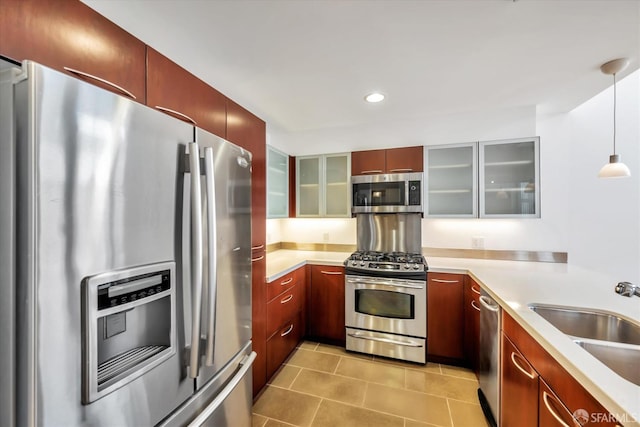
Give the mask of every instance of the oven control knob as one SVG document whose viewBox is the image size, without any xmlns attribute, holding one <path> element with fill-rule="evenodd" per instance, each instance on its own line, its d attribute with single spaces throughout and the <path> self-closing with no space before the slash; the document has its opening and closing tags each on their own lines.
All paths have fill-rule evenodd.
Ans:
<svg viewBox="0 0 640 427">
<path fill-rule="evenodd" d="M 360 264 L 360 266 L 364 267 L 366 264 L 364 261 L 361 261 Z"/>
<path fill-rule="evenodd" d="M 414 264 L 413 267 L 414 270 L 418 270 L 420 267 L 420 265 L 418 264 Z"/>
<path fill-rule="evenodd" d="M 410 265 L 408 263 L 404 265 L 404 269 L 410 269 Z"/>
</svg>

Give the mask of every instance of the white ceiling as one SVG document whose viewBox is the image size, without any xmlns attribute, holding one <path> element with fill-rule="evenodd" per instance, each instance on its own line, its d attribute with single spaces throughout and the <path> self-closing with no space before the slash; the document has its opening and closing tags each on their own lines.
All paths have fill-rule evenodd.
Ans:
<svg viewBox="0 0 640 427">
<path fill-rule="evenodd" d="M 638 68 L 640 61 L 640 0 L 357 0 L 82 0 L 91 7 L 279 129 L 286 132 L 316 131 L 384 125 L 397 126 L 402 120 L 535 106 L 539 112 L 567 112 L 613 83 L 611 77 L 600 74 L 599 65 L 617 57 L 630 57 L 631 65 L 619 78 Z M 374 89 L 384 92 L 388 98 L 382 104 L 365 104 L 363 96 Z"/>
</svg>

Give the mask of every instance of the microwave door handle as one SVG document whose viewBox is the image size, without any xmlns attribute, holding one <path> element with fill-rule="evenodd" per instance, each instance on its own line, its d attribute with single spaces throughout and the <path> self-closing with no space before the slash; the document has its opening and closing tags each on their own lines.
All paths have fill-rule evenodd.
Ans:
<svg viewBox="0 0 640 427">
<path fill-rule="evenodd" d="M 191 197 L 191 277 L 192 299 L 192 320 L 191 347 L 189 369 L 189 376 L 196 379 L 199 373 L 200 333 L 200 326 L 202 295 L 202 256 L 203 252 L 202 241 L 202 224 L 201 211 L 202 207 L 200 179 L 200 166 L 199 147 L 196 141 L 188 144 L 189 150 L 189 162 L 191 181 L 190 195 Z"/>
<path fill-rule="evenodd" d="M 217 281 L 217 236 L 215 180 L 213 154 L 213 148 L 207 146 L 204 150 L 204 162 L 207 202 L 207 219 L 208 231 L 207 235 L 208 245 L 208 294 L 207 335 L 205 357 L 205 364 L 212 367 L 214 360 L 216 313 Z"/>
</svg>

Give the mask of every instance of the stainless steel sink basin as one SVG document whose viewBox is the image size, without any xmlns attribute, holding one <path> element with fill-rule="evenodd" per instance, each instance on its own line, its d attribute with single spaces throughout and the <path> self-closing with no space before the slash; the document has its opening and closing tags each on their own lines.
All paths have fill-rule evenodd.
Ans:
<svg viewBox="0 0 640 427">
<path fill-rule="evenodd" d="M 640 359 L 640 323 L 636 321 L 611 312 L 583 308 L 542 304 L 530 304 L 529 308 L 545 319 L 555 327 L 572 338 L 574 342 L 592 355 L 624 379 L 640 386 L 640 369 L 638 363 Z"/>
<path fill-rule="evenodd" d="M 640 361 L 640 346 L 632 346 L 612 345 L 608 343 L 589 341 L 574 340 L 576 343 L 619 375 L 629 381 L 640 386 L 640 370 L 638 366 L 638 361 Z"/>
<path fill-rule="evenodd" d="M 582 308 L 541 304 L 529 304 L 530 308 L 562 332 L 573 337 L 629 344 L 640 345 L 640 323 L 616 314 L 604 311 Z"/>
</svg>

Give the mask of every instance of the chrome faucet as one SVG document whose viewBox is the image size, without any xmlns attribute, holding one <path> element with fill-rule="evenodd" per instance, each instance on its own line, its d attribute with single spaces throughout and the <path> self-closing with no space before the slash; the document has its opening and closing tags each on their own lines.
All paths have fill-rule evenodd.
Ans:
<svg viewBox="0 0 640 427">
<path fill-rule="evenodd" d="M 623 296 L 631 297 L 631 296 L 635 295 L 640 297 L 640 286 L 633 284 L 629 282 L 619 282 L 615 288 L 615 292 Z"/>
</svg>

